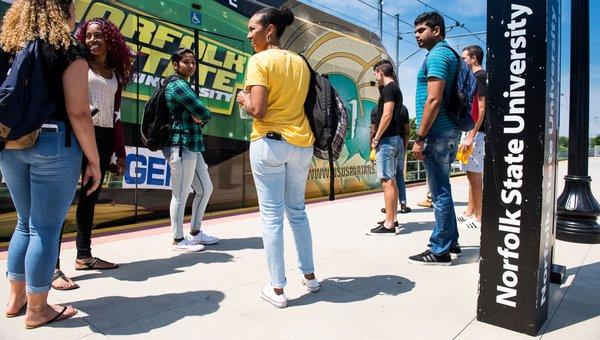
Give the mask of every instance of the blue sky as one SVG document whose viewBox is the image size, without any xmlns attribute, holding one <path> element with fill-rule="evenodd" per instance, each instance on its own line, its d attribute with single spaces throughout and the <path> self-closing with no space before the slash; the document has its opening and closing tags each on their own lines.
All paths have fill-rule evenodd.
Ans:
<svg viewBox="0 0 600 340">
<path fill-rule="evenodd" d="M 590 136 L 600 135 L 600 1 L 590 0 Z M 406 60 L 411 54 L 418 50 L 412 33 L 413 27 L 406 24 L 400 23 L 400 32 L 405 33 L 400 43 L 400 61 L 399 80 L 405 99 L 405 103 L 414 118 L 414 101 L 416 73 L 422 62 L 426 52 L 422 50 Z M 487 0 L 424 0 L 424 2 L 464 24 L 471 32 L 481 32 L 486 31 L 486 22 Z M 300 0 L 303 2 L 371 30 L 377 33 L 377 11 L 358 0 Z M 561 114 L 560 135 L 568 136 L 569 73 L 570 67 L 570 0 L 562 0 L 562 37 L 561 94 Z M 412 23 L 417 15 L 422 12 L 431 9 L 415 0 L 387 0 L 384 4 L 384 11 L 392 15 L 399 13 L 400 18 L 408 23 Z M 485 34 L 475 36 L 459 37 L 454 36 L 469 33 L 465 28 L 456 27 L 447 32 L 448 42 L 454 47 L 460 50 L 467 45 L 476 44 L 484 45 L 478 38 L 485 42 L 486 38 Z M 391 56 L 395 59 L 396 43 L 395 35 L 396 29 L 396 23 L 394 18 L 384 14 L 383 27 L 383 42 Z M 362 0 L 377 8 L 378 0 Z M 446 26 L 451 26 L 454 21 L 445 16 Z"/>
</svg>

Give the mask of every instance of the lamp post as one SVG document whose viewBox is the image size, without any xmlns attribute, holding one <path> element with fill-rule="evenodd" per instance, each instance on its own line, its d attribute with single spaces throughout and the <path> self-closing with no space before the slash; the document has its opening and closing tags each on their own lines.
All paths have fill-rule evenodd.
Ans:
<svg viewBox="0 0 600 340">
<path fill-rule="evenodd" d="M 589 0 L 571 1 L 571 39 L 570 98 L 568 174 L 565 178 L 565 187 L 557 202 L 557 239 L 566 241 L 580 243 L 600 243 L 600 226 L 595 220 L 600 214 L 600 206 L 591 191 L 590 185 L 591 179 L 588 175 L 589 119 Z"/>
</svg>

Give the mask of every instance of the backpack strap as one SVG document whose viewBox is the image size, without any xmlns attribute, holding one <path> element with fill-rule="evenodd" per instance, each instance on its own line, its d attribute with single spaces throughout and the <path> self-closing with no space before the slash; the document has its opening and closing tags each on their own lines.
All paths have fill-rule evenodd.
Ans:
<svg viewBox="0 0 600 340">
<path fill-rule="evenodd" d="M 462 64 L 461 66 L 461 58 L 458 54 L 451 46 L 447 45 L 443 45 L 441 46 L 451 50 L 457 59 L 457 68 L 455 74 L 455 83 L 458 79 L 458 78 Z"/>
<path fill-rule="evenodd" d="M 299 54 L 305 62 L 311 74 L 314 74 L 315 72 L 314 70 L 310 64 L 305 56 L 301 54 Z"/>
<path fill-rule="evenodd" d="M 335 170 L 333 158 L 332 143 L 329 143 L 328 148 L 328 159 L 330 171 L 330 177 L 329 200 L 331 201 L 335 200 Z"/>
</svg>

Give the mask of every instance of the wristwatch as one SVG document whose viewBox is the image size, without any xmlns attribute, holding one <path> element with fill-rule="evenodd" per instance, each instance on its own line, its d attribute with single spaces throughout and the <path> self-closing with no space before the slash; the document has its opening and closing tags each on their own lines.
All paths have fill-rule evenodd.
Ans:
<svg viewBox="0 0 600 340">
<path fill-rule="evenodd" d="M 425 139 L 426 138 L 418 134 L 415 134 L 415 142 L 423 142 Z"/>
</svg>

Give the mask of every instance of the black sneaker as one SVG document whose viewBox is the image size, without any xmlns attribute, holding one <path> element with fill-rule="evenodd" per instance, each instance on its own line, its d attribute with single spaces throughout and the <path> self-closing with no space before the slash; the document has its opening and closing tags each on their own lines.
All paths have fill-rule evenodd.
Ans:
<svg viewBox="0 0 600 340">
<path fill-rule="evenodd" d="M 449 266 L 452 262 L 451 257 L 449 253 L 447 254 L 438 256 L 434 254 L 429 250 L 427 250 L 420 254 L 409 257 L 408 262 L 413 264 L 428 265 L 440 265 Z"/>
<path fill-rule="evenodd" d="M 391 229 L 386 228 L 384 225 L 380 225 L 375 228 L 374 228 L 367 232 L 367 235 L 378 236 L 395 236 L 396 234 L 396 229 L 395 227 Z"/>
<path fill-rule="evenodd" d="M 377 224 L 379 225 L 383 225 L 385 224 L 385 220 L 381 220 L 383 221 L 378 221 Z M 395 228 L 399 228 L 399 224 L 397 220 L 395 223 L 394 221 L 394 226 Z"/>
<path fill-rule="evenodd" d="M 452 259 L 456 258 L 461 257 L 462 252 L 461 249 L 460 245 L 455 245 L 450 247 L 450 251 L 449 252 Z"/>
</svg>

